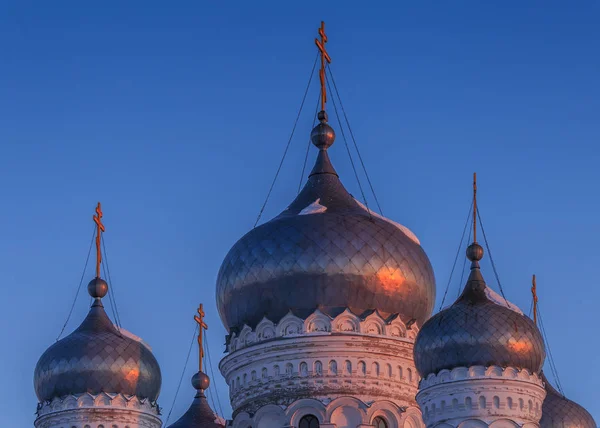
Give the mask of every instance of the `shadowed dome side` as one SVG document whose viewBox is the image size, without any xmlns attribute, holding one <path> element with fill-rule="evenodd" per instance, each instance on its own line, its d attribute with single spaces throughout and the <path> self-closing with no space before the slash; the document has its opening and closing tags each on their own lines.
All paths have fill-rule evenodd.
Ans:
<svg viewBox="0 0 600 428">
<path fill-rule="evenodd" d="M 160 391 L 162 379 L 159 365 L 151 351 L 141 342 L 125 336 L 118 331 L 108 317 L 99 298 L 96 298 L 86 318 L 74 332 L 50 346 L 40 358 L 35 368 L 34 383 L 37 396 L 40 402 L 50 401 L 54 398 L 86 393 L 95 394 L 103 393 L 130 395 L 148 399 L 153 402 L 157 400 Z M 104 288 L 89 285 L 90 294 L 105 295 Z M 104 280 L 95 279 L 96 282 Z"/>
<path fill-rule="evenodd" d="M 540 373 L 545 357 L 545 349 L 542 336 L 532 320 L 518 312 L 510 304 L 504 305 L 494 301 L 481 274 L 478 262 L 483 256 L 483 249 L 476 243 L 469 246 L 468 255 L 472 262 L 470 275 L 462 295 L 453 305 L 430 318 L 423 326 L 417 336 L 414 349 L 414 356 L 417 369 L 423 378 L 431 374 L 436 374 L 445 369 L 449 370 L 457 367 L 490 366 L 513 367 L 519 369 L 526 369 L 531 373 Z"/>
<path fill-rule="evenodd" d="M 542 376 L 547 394 L 542 407 L 542 417 L 540 421 L 540 428 L 598 428 L 591 414 L 584 408 L 578 404 L 566 398 L 558 391 L 554 388 L 543 373 Z"/>
<path fill-rule="evenodd" d="M 321 123 L 313 132 L 313 142 L 319 149 L 316 163 L 304 188 L 286 210 L 270 221 L 250 231 L 235 244 L 224 259 L 217 280 L 217 304 L 223 323 L 229 331 L 241 329 L 245 323 L 253 328 L 265 317 L 276 323 L 290 311 L 303 319 L 316 309 L 333 316 L 348 308 L 357 314 L 376 309 L 384 316 L 398 313 L 406 324 L 416 321 L 419 326 L 430 316 L 435 299 L 435 281 L 431 264 L 415 236 L 406 228 L 380 216 L 373 215 L 347 192 L 330 162 L 327 149 L 333 142 L 334 134 L 329 125 Z"/>
</svg>

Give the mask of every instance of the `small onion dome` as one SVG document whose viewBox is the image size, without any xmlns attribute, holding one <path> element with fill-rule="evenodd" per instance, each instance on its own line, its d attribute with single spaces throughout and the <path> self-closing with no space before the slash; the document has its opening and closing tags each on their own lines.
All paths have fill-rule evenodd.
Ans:
<svg viewBox="0 0 600 428">
<path fill-rule="evenodd" d="M 74 332 L 50 346 L 40 358 L 35 369 L 34 383 L 37 396 L 41 403 L 65 396 L 87 393 L 96 395 L 100 393 L 119 394 L 134 396 L 154 402 L 158 397 L 161 386 L 161 372 L 157 361 L 148 347 L 140 341 L 126 336 L 117 330 L 106 314 L 101 299 L 108 291 L 108 286 L 104 280 L 96 277 L 88 286 L 88 291 L 95 300 L 86 318 Z"/>
<path fill-rule="evenodd" d="M 535 324 L 518 309 L 488 288 L 481 274 L 478 261 L 483 257 L 483 248 L 474 242 L 467 250 L 467 255 L 472 262 L 470 275 L 462 294 L 457 301 L 428 320 L 417 335 L 414 350 L 414 355 L 416 367 L 422 377 L 438 373 L 444 369 L 450 370 L 457 367 L 488 366 L 512 367 L 519 369 L 526 369 L 531 373 L 540 373 L 545 357 L 545 349 L 543 339 Z"/>
<path fill-rule="evenodd" d="M 192 376 L 192 385 L 197 391 L 196 395 L 190 407 L 183 416 L 167 428 L 224 428 L 223 424 L 219 422 L 217 417 L 210 407 L 203 391 L 208 388 L 210 381 L 209 377 L 201 371 Z"/>
<path fill-rule="evenodd" d="M 347 308 L 356 314 L 376 309 L 384 316 L 398 313 L 404 323 L 416 322 L 420 327 L 431 314 L 435 299 L 435 281 L 432 267 L 426 254 L 415 235 L 405 227 L 370 211 L 347 192 L 332 165 L 327 150 L 334 143 L 335 133 L 326 122 L 326 115 L 322 114 L 320 124 L 312 131 L 311 140 L 319 150 L 315 165 L 304 188 L 286 210 L 273 219 L 251 230 L 234 245 L 225 258 L 219 272 L 216 285 L 217 305 L 223 323 L 230 332 L 241 330 L 244 324 L 254 328 L 264 317 L 276 323 L 291 311 L 298 317 L 304 318 L 318 309 L 331 316 L 336 316 Z"/>
<path fill-rule="evenodd" d="M 552 386 L 544 374 L 542 374 L 547 394 L 542 407 L 542 417 L 540 421 L 540 428 L 597 428 L 595 421 L 589 412 L 581 406 L 565 397 Z"/>
</svg>

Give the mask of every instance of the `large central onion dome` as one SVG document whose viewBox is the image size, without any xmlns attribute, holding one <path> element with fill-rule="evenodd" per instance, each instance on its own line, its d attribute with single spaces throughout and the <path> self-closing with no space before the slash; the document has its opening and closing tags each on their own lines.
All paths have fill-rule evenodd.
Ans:
<svg viewBox="0 0 600 428">
<path fill-rule="evenodd" d="M 311 140 L 319 149 L 317 161 L 304 188 L 286 210 L 270 221 L 252 230 L 239 240 L 228 253 L 220 269 L 217 281 L 217 304 L 224 325 L 229 331 L 242 329 L 244 324 L 254 327 L 265 317 L 276 323 L 291 310 L 298 317 L 306 317 L 316 309 L 333 316 L 348 308 L 358 315 L 375 308 L 384 316 L 398 313 L 405 323 L 417 322 L 420 327 L 431 313 L 435 299 L 435 281 L 431 265 L 417 238 L 405 227 L 371 212 L 348 193 L 340 181 L 329 159 L 327 150 L 336 137 L 333 130 L 326 122 L 326 114 L 320 112 L 321 123 L 312 131 Z"/>
<path fill-rule="evenodd" d="M 123 330 L 118 330 L 109 319 L 100 300 L 108 292 L 108 286 L 102 279 L 96 278 L 88 286 L 89 293 L 95 300 L 86 318 L 74 332 L 50 346 L 40 358 L 35 369 L 34 382 L 36 393 L 40 402 L 50 401 L 55 398 L 88 393 L 95 395 L 100 393 L 119 394 L 149 399 L 153 403 L 158 397 L 161 386 L 161 372 L 157 361 L 148 347 L 139 340 L 135 339 Z"/>
<path fill-rule="evenodd" d="M 540 373 L 545 357 L 545 349 L 543 339 L 535 324 L 516 307 L 488 288 L 481 274 L 478 261 L 483 257 L 483 248 L 474 242 L 467 250 L 467 255 L 472 262 L 470 275 L 462 295 L 453 305 L 437 314 L 427 321 L 417 336 L 414 349 L 415 365 L 421 376 L 425 378 L 430 374 L 436 374 L 445 369 L 450 370 L 457 367 L 488 366 L 512 367 L 519 369 L 526 369 L 531 373 Z"/>
<path fill-rule="evenodd" d="M 542 376 L 547 394 L 542 407 L 542 416 L 540 423 L 540 428 L 598 428 L 591 414 L 584 408 L 578 404 L 566 398 L 552 386 L 544 374 Z"/>
</svg>

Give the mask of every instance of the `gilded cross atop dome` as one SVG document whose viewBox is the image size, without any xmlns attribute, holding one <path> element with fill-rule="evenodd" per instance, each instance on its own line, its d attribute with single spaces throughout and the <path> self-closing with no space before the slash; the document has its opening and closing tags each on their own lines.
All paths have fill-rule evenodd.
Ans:
<svg viewBox="0 0 600 428">
<path fill-rule="evenodd" d="M 103 213 L 101 208 L 101 204 L 99 201 L 95 210 L 96 214 L 93 217 L 93 219 L 96 224 L 96 278 L 100 278 L 100 266 L 102 261 L 101 244 L 101 234 L 105 231 L 105 227 L 102 222 Z"/>
<path fill-rule="evenodd" d="M 473 242 L 476 243 L 477 241 L 477 222 L 476 224 L 477 218 L 477 178 L 476 171 L 473 175 Z"/>
<path fill-rule="evenodd" d="M 532 278 L 532 286 L 531 290 L 533 298 L 533 316 L 534 322 L 537 326 L 537 312 L 538 300 L 537 289 L 536 278 L 535 273 Z"/>
<path fill-rule="evenodd" d="M 473 235 L 473 241 L 467 249 L 467 255 L 468 259 L 472 261 L 471 269 L 475 268 L 479 268 L 479 262 L 483 257 L 483 249 L 477 242 L 477 176 L 475 172 L 473 175 Z"/>
<path fill-rule="evenodd" d="M 204 355 L 203 346 L 203 334 L 204 330 L 208 329 L 208 325 L 204 322 L 205 313 L 203 309 L 203 304 L 200 304 L 197 310 L 198 315 L 195 315 L 194 318 L 199 327 L 199 331 L 197 340 L 199 347 L 199 371 L 201 372 L 203 368 L 203 359 Z"/>
<path fill-rule="evenodd" d="M 327 103 L 326 78 L 325 70 L 326 64 L 331 63 L 331 59 L 326 49 L 325 45 L 328 40 L 327 36 L 325 32 L 325 24 L 322 20 L 321 25 L 318 31 L 321 39 L 315 38 L 315 43 L 320 51 L 321 63 L 321 67 L 319 73 L 321 88 L 321 110 L 325 112 L 326 101 Z"/>
</svg>

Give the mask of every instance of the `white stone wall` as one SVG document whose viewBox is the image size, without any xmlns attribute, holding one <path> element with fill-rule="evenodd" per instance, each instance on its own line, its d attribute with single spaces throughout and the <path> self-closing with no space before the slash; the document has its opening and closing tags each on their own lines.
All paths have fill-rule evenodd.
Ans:
<svg viewBox="0 0 600 428">
<path fill-rule="evenodd" d="M 340 397 L 325 405 L 322 401 L 314 399 L 301 399 L 284 408 L 280 406 L 270 404 L 262 407 L 254 415 L 244 412 L 238 413 L 232 422 L 227 426 L 233 428 L 279 428 L 298 427 L 301 418 L 306 415 L 313 415 L 319 420 L 321 428 L 372 428 L 376 417 L 383 417 L 390 428 L 424 428 L 420 412 L 417 407 L 402 408 L 389 401 L 384 400 L 366 403 L 353 397 Z"/>
<path fill-rule="evenodd" d="M 98 395 L 84 394 L 66 397 L 61 399 L 57 398 L 40 406 L 38 410 L 38 416 L 34 424 L 36 428 L 160 428 L 162 424 L 160 419 L 157 405 L 146 400 L 139 400 L 136 396 L 129 397 L 119 394 L 107 394 L 103 393 Z"/>
<path fill-rule="evenodd" d="M 289 313 L 277 325 L 265 319 L 254 330 L 245 325 L 239 335 L 233 335 L 228 346 L 229 353 L 220 363 L 219 367 L 230 388 L 230 397 L 234 413 L 233 428 L 296 427 L 301 417 L 309 413 L 319 417 L 322 427 L 350 428 L 369 427 L 379 411 L 386 415 L 389 428 L 424 426 L 415 398 L 419 379 L 413 360 L 413 345 L 418 329 L 415 324 L 408 327 L 397 317 L 384 319 L 376 312 L 362 319 L 347 311 L 332 319 L 317 310 L 304 321 Z"/>
<path fill-rule="evenodd" d="M 541 378 L 524 370 L 519 370 L 512 368 L 474 366 L 469 368 L 464 367 L 441 371 L 436 375 L 430 375 L 420 383 L 419 392 L 416 397 L 422 411 L 425 424 L 428 428 L 437 427 L 483 428 L 488 427 L 500 428 L 529 427 L 538 427 L 542 412 L 542 404 L 546 394 Z"/>
</svg>

